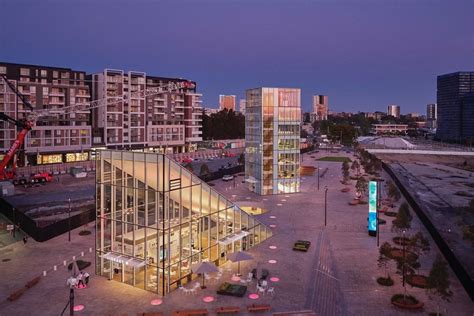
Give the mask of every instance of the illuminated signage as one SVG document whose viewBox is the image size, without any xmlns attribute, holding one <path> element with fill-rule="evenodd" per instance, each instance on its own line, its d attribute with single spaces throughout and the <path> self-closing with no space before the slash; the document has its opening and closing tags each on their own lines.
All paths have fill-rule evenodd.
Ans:
<svg viewBox="0 0 474 316">
<path fill-rule="evenodd" d="M 376 235 L 377 231 L 377 182 L 373 181 L 369 181 L 369 205 L 368 226 L 368 231 L 369 235 L 374 236 Z"/>
</svg>

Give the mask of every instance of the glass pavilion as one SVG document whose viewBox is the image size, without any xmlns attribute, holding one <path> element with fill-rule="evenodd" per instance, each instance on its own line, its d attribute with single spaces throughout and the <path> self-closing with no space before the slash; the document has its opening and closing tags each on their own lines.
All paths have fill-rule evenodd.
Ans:
<svg viewBox="0 0 474 316">
<path fill-rule="evenodd" d="M 97 202 L 96 273 L 114 280 L 163 295 L 176 288 L 180 284 L 185 284 L 195 277 L 190 268 L 192 264 L 203 261 L 211 261 L 219 265 L 225 262 L 227 253 L 248 249 L 271 236 L 269 229 L 214 190 L 196 176 L 169 158 L 161 154 L 104 150 L 99 152 L 97 160 L 96 179 Z"/>
</svg>

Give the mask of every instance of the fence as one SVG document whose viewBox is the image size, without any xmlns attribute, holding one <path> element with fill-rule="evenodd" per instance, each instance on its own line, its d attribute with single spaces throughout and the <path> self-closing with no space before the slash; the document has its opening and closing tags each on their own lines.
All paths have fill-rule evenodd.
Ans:
<svg viewBox="0 0 474 316">
<path fill-rule="evenodd" d="M 88 171 L 95 170 L 95 161 L 82 161 L 80 162 L 61 163 L 55 164 L 49 164 L 32 166 L 22 167 L 17 168 L 16 173 L 19 175 L 29 175 L 34 173 L 47 172 L 54 174 L 68 173 L 71 167 L 83 167 Z"/>
<path fill-rule="evenodd" d="M 70 227 L 68 218 L 64 219 L 44 227 L 38 227 L 35 221 L 23 213 L 13 208 L 8 202 L 3 199 L 0 199 L 0 212 L 6 216 L 11 221 L 35 240 L 39 242 L 43 242 L 62 234 L 68 231 L 84 225 L 95 220 L 95 209 L 92 209 L 70 217 Z"/>
<path fill-rule="evenodd" d="M 383 162 L 382 163 L 382 167 L 391 177 L 403 195 L 405 199 L 420 219 L 428 231 L 443 255 L 472 300 L 474 300 L 474 283 L 470 276 L 461 264 L 449 246 L 440 234 L 429 218 L 408 191 L 402 184 L 390 167 Z"/>
</svg>

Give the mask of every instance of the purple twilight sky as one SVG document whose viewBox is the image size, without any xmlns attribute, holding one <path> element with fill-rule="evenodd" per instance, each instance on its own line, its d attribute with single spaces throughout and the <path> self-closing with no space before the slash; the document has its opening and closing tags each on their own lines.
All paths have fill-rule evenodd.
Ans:
<svg viewBox="0 0 474 316">
<path fill-rule="evenodd" d="M 245 89 L 260 86 L 297 87 L 302 89 L 302 105 L 305 110 L 310 108 L 312 94 L 329 94 L 330 108 L 337 111 L 384 111 L 389 103 L 401 105 L 402 113 L 415 112 L 425 113 L 425 104 L 436 101 L 436 75 L 463 70 L 474 70 L 474 0 L 400 0 L 396 1 L 376 0 L 286 0 L 190 0 L 184 1 L 62 0 L 1 0 L 0 5 L 0 61 L 68 67 L 89 72 L 97 72 L 107 68 L 144 71 L 152 75 L 189 78 L 197 81 L 205 106 L 217 107 L 219 94 L 235 94 L 240 98 L 244 97 Z"/>
</svg>

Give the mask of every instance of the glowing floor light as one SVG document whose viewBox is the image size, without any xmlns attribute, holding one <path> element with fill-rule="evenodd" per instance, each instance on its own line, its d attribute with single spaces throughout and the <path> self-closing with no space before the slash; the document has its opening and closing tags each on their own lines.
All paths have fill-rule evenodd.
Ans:
<svg viewBox="0 0 474 316">
<path fill-rule="evenodd" d="M 255 300 L 259 298 L 259 295 L 255 293 L 251 293 L 253 294 L 249 294 L 249 298 L 253 300 Z"/>
<path fill-rule="evenodd" d="M 277 249 L 277 246 L 273 245 L 270 245 L 269 248 L 275 250 L 273 249 Z"/>
<path fill-rule="evenodd" d="M 81 311 L 84 310 L 85 306 L 81 304 L 79 305 L 75 305 L 73 309 L 75 312 Z"/>
<path fill-rule="evenodd" d="M 212 296 L 207 296 L 203 298 L 203 302 L 209 303 L 214 301 L 214 297 Z"/>
<path fill-rule="evenodd" d="M 274 282 L 278 282 L 281 280 L 277 277 L 272 277 L 271 276 L 270 281 Z"/>
<path fill-rule="evenodd" d="M 277 261 L 273 259 L 269 260 L 268 259 L 268 263 L 273 264 L 277 263 Z"/>
<path fill-rule="evenodd" d="M 160 299 L 154 299 L 151 301 L 151 305 L 158 306 L 156 305 L 160 305 L 162 304 L 162 300 Z"/>
</svg>

